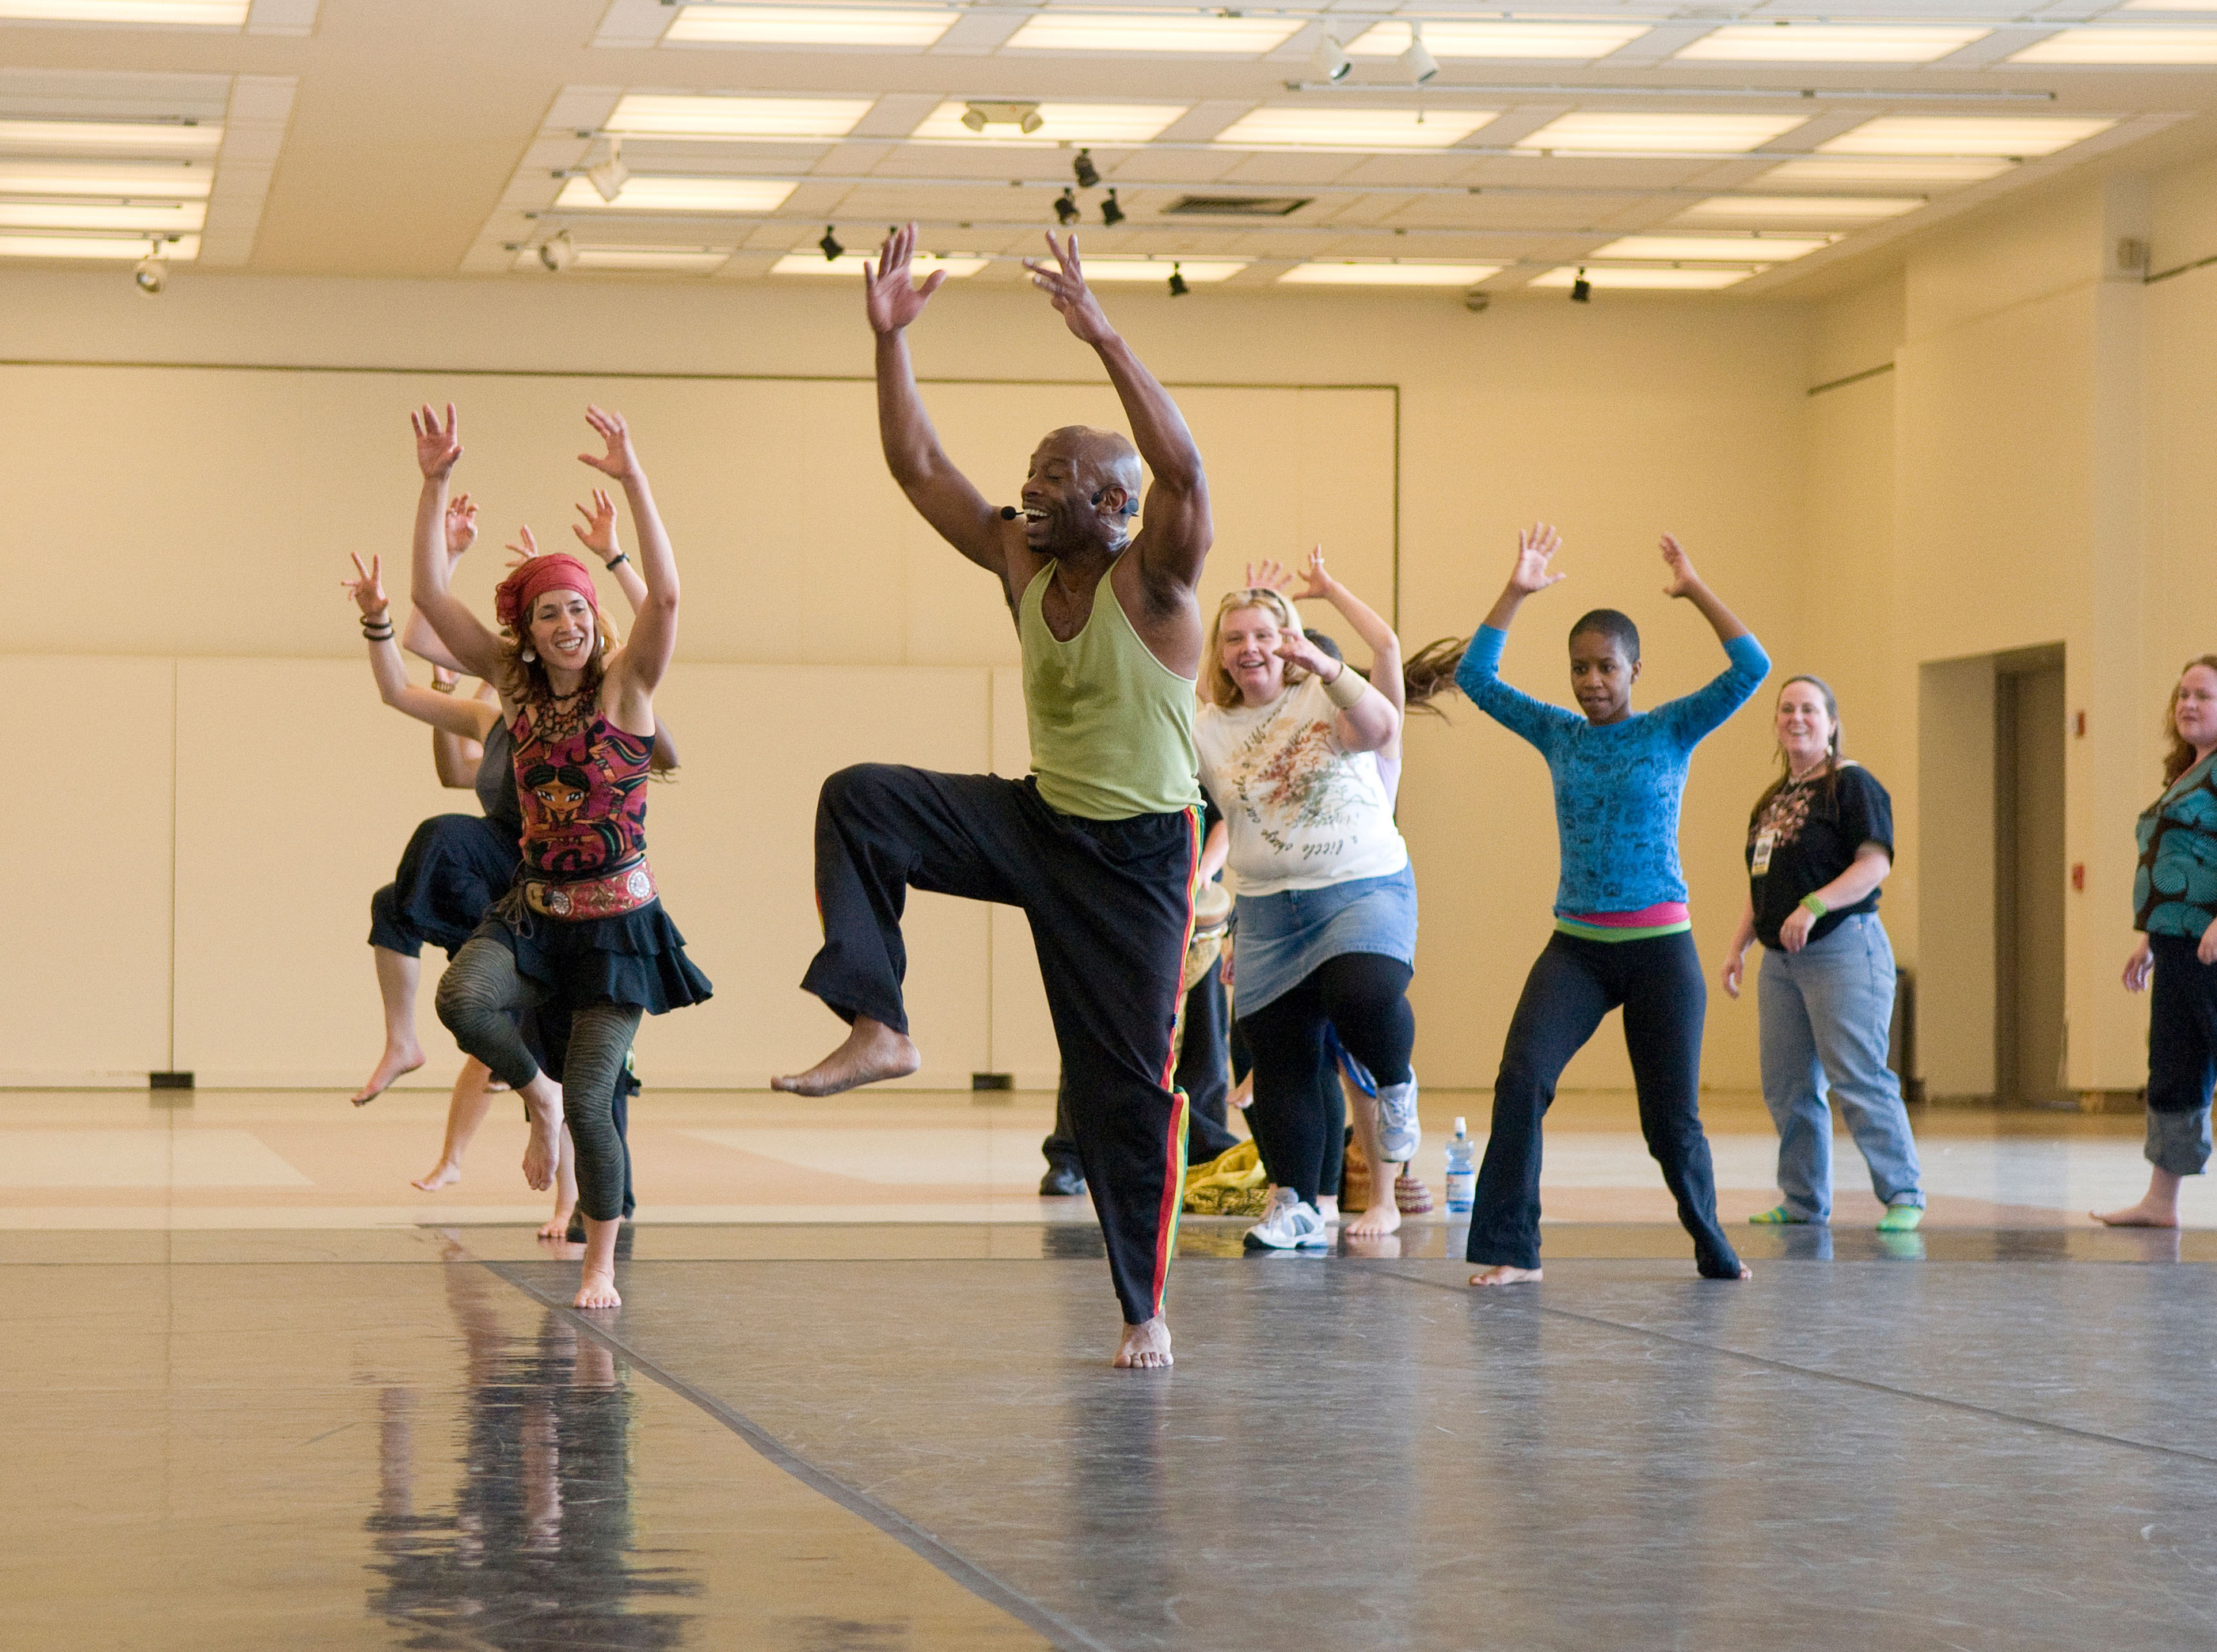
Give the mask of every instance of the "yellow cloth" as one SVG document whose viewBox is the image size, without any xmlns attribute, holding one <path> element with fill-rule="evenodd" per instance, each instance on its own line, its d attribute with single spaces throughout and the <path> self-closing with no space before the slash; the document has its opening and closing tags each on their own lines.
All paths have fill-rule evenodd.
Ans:
<svg viewBox="0 0 2217 1652">
<path fill-rule="evenodd" d="M 1251 1140 L 1237 1144 L 1210 1162 L 1189 1168 L 1184 1185 L 1183 1209 L 1190 1214 L 1261 1216 L 1267 1202 L 1268 1175 L 1261 1162 L 1257 1144 Z"/>
</svg>

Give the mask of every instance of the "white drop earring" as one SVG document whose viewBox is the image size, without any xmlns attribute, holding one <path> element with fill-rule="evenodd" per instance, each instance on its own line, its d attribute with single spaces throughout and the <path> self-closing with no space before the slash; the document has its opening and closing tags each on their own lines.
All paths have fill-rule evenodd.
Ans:
<svg viewBox="0 0 2217 1652">
<path fill-rule="evenodd" d="M 535 652 L 527 648 L 521 652 L 520 656 L 522 662 L 528 663 L 535 663 L 537 658 Z"/>
</svg>

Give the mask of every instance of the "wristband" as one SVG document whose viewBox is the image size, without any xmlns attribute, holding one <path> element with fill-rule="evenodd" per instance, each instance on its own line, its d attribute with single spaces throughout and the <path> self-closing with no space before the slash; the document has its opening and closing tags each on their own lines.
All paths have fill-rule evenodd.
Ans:
<svg viewBox="0 0 2217 1652">
<path fill-rule="evenodd" d="M 1801 908 L 1810 912 L 1815 918 L 1821 918 L 1828 914 L 1829 907 L 1813 891 L 1799 903 Z"/>
<path fill-rule="evenodd" d="M 620 552 L 615 557 L 608 560 L 604 565 L 608 571 L 613 572 L 615 568 L 629 560 L 628 553 Z"/>
<path fill-rule="evenodd" d="M 1349 668 L 1343 664 L 1341 671 L 1336 677 L 1322 685 L 1326 696 L 1336 708 L 1344 712 L 1355 706 L 1368 691 L 1370 685 Z"/>
</svg>

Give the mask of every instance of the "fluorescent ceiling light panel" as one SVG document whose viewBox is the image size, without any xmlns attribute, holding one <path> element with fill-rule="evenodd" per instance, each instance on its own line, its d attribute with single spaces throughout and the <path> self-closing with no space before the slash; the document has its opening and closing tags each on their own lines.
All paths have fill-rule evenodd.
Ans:
<svg viewBox="0 0 2217 1652">
<path fill-rule="evenodd" d="M 1677 216 L 1680 223 L 1758 224 L 1775 222 L 1858 225 L 1880 221 L 1910 213 L 1926 204 L 1920 197 L 1794 196 L 1782 195 L 1721 195 L 1698 203 Z"/>
<path fill-rule="evenodd" d="M 573 269 L 655 271 L 699 274 L 713 273 L 732 257 L 730 250 L 639 246 L 577 246 L 574 250 Z M 547 273 L 537 247 L 527 246 L 518 250 L 510 267 L 514 269 L 543 274 Z"/>
<path fill-rule="evenodd" d="M 1188 283 L 1221 281 L 1247 267 L 1248 261 L 1120 257 L 1110 256 L 1086 256 L 1082 258 L 1082 267 L 1088 281 L 1167 281 L 1175 264 Z"/>
<path fill-rule="evenodd" d="M 1880 64 L 1930 62 L 1985 37 L 1992 30 L 1977 27 L 1947 28 L 1793 22 L 1786 24 L 1743 24 L 1721 27 L 1673 54 L 1677 60 Z"/>
<path fill-rule="evenodd" d="M 147 156 L 213 156 L 221 146 L 225 130 L 220 124 L 190 126 L 175 123 L 24 120 L 0 120 L 0 152 L 31 152 L 116 153 Z"/>
<path fill-rule="evenodd" d="M 1732 285 L 1757 272 L 1745 269 L 1702 268 L 1658 268 L 1646 269 L 1587 266 L 1582 270 L 1568 266 L 1553 269 L 1534 279 L 1528 286 L 1537 288 L 1569 288 L 1581 274 L 1596 289 L 1715 290 Z"/>
<path fill-rule="evenodd" d="M 1603 57 L 1650 32 L 1648 25 L 1615 23 L 1425 21 L 1424 45 L 1438 59 L 1541 59 L 1585 62 Z M 1344 47 L 1351 56 L 1393 58 L 1407 48 L 1412 34 L 1406 22 L 1380 22 Z"/>
<path fill-rule="evenodd" d="M 2178 11 L 2205 13 L 2217 11 L 2217 0 L 2126 0 L 2126 3 L 2118 9 L 2134 10 Z"/>
<path fill-rule="evenodd" d="M 1781 262 L 1803 256 L 1830 245 L 1833 237 L 1824 236 L 1670 236 L 1642 234 L 1621 237 L 1588 254 L 1590 258 L 1685 262 Z"/>
<path fill-rule="evenodd" d="M 1068 52 L 1168 52 L 1257 57 L 1283 43 L 1304 25 L 1300 18 L 1193 15 L 1090 15 L 1056 10 L 1032 17 L 1005 42 L 1003 49 Z"/>
<path fill-rule="evenodd" d="M 774 275 L 835 275 L 860 277 L 865 263 L 876 262 L 874 254 L 848 252 L 835 259 L 826 259 L 818 250 L 798 250 L 780 258 L 769 273 Z M 918 255 L 911 258 L 911 270 L 916 275 L 927 276 L 936 271 L 944 271 L 951 279 L 972 276 L 986 267 L 989 260 L 977 256 Z"/>
<path fill-rule="evenodd" d="M 180 233 L 201 230 L 207 208 L 201 201 L 169 201 L 139 204 L 84 204 L 46 200 L 0 200 L 0 227 L 86 230 L 139 231 L 151 233 Z"/>
<path fill-rule="evenodd" d="M 150 25 L 178 28 L 237 28 L 244 24 L 250 0 L 0 0 L 0 21 L 38 21 Z"/>
<path fill-rule="evenodd" d="M 772 5 L 738 7 L 690 5 L 683 7 L 664 37 L 665 41 L 709 44 L 807 45 L 925 47 L 936 42 L 960 15 L 955 11 L 919 9 L 878 9 L 860 7 Z"/>
<path fill-rule="evenodd" d="M 573 176 L 567 181 L 554 203 L 558 208 L 604 211 L 642 210 L 739 213 L 766 213 L 775 209 L 798 187 L 791 182 L 732 177 L 633 175 L 623 185 L 613 203 L 603 200 L 589 178 Z"/>
<path fill-rule="evenodd" d="M 1815 188 L 1831 186 L 1911 185 L 1942 191 L 1979 182 L 2008 172 L 2013 163 L 2005 159 L 1934 158 L 1839 156 L 1819 156 L 1784 162 L 1741 187 Z"/>
<path fill-rule="evenodd" d="M 85 163 L 0 160 L 0 195 L 54 195 L 128 198 L 205 199 L 210 192 L 213 171 L 205 167 L 135 165 L 128 163 Z"/>
<path fill-rule="evenodd" d="M 2006 61 L 2015 64 L 2041 65 L 2204 65 L 2217 63 L 2217 28 L 2069 28 L 2011 55 Z"/>
<path fill-rule="evenodd" d="M 1453 145 L 1498 117 L 1498 111 L 1436 108 L 1421 112 L 1412 109 L 1268 107 L 1252 110 L 1213 137 L 1212 143 L 1232 146 L 1308 145 L 1385 150 L 1439 149 Z"/>
<path fill-rule="evenodd" d="M 1187 104 L 1101 104 L 1051 102 L 1037 105 L 1042 126 L 1028 135 L 1012 124 L 995 123 L 974 133 L 960 123 L 968 102 L 958 100 L 942 103 L 914 130 L 913 137 L 979 143 L 1014 143 L 1047 147 L 1062 141 L 1076 143 L 1141 143 L 1153 138 L 1186 112 Z"/>
<path fill-rule="evenodd" d="M 1277 278 L 1280 284 L 1306 284 L 1373 286 L 1467 287 L 1498 273 L 1499 265 L 1402 263 L 1350 262 L 1309 262 L 1294 267 Z"/>
<path fill-rule="evenodd" d="M 1650 152 L 1740 153 L 1753 150 L 1806 122 L 1805 114 L 1651 114 L 1578 113 L 1566 114 L 1516 141 L 1517 150 L 1616 154 Z"/>
<path fill-rule="evenodd" d="M 146 257 L 153 249 L 151 237 L 145 236 L 72 236 L 24 234 L 0 234 L 0 257 L 76 259 L 108 259 L 134 262 Z M 169 262 L 189 262 L 197 257 L 201 237 L 188 235 L 177 243 L 164 244 L 160 250 L 161 258 Z"/>
<path fill-rule="evenodd" d="M 2055 117 L 1888 116 L 1875 119 L 1818 145 L 1818 153 L 1829 155 L 1952 156 L 2012 158 L 2047 156 L 2115 126 L 2115 120 Z"/>
<path fill-rule="evenodd" d="M 862 118 L 875 100 L 626 94 L 605 125 L 609 133 L 664 139 L 828 139 L 843 136 Z"/>
</svg>

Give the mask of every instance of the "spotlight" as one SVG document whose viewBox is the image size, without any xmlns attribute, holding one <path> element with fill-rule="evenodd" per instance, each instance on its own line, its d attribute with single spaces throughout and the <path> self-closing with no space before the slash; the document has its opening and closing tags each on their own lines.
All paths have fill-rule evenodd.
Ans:
<svg viewBox="0 0 2217 1652">
<path fill-rule="evenodd" d="M 1020 131 L 1027 134 L 1035 132 L 1044 125 L 1043 118 L 1034 105 L 1021 116 L 1018 122 Z"/>
<path fill-rule="evenodd" d="M 960 118 L 962 125 L 974 133 L 981 133 L 986 126 L 995 124 L 1013 125 L 1026 135 L 1036 132 L 1045 124 L 1036 102 L 989 100 L 975 100 L 966 103 L 964 114 Z"/>
<path fill-rule="evenodd" d="M 1102 206 L 1102 215 L 1104 225 L 1113 226 L 1123 221 L 1126 216 L 1117 200 L 1116 191 L 1111 188 Z"/>
<path fill-rule="evenodd" d="M 1434 77 L 1439 71 L 1439 64 L 1423 44 L 1421 22 L 1411 22 L 1411 40 L 1397 61 L 1411 84 L 1421 86 Z"/>
<path fill-rule="evenodd" d="M 981 133 L 987 122 L 987 117 L 984 111 L 974 103 L 966 108 L 960 119 L 960 123 L 973 133 Z"/>
<path fill-rule="evenodd" d="M 144 295 L 151 297 L 159 295 L 164 289 L 166 283 L 166 264 L 162 256 L 161 243 L 157 242 L 150 250 L 148 255 L 136 264 L 133 273 L 135 287 Z"/>
<path fill-rule="evenodd" d="M 547 270 L 556 272 L 565 270 L 573 264 L 577 256 L 569 231 L 565 229 L 542 243 L 537 250 L 540 261 Z"/>
<path fill-rule="evenodd" d="M 1081 217 L 1081 209 L 1072 189 L 1066 187 L 1054 202 L 1054 209 L 1059 223 L 1066 226 L 1078 223 Z"/>
<path fill-rule="evenodd" d="M 1168 295 L 1173 298 L 1186 295 L 1190 290 L 1182 274 L 1180 266 L 1174 262 L 1173 269 L 1168 280 Z"/>
<path fill-rule="evenodd" d="M 1578 267 L 1570 293 L 1571 300 L 1577 303 L 1586 303 L 1590 301 L 1592 288 L 1590 282 L 1587 280 L 1584 267 Z"/>
<path fill-rule="evenodd" d="M 1097 187 L 1101 181 L 1099 173 L 1090 157 L 1090 149 L 1081 149 L 1072 162 L 1073 172 L 1078 187 L 1084 188 Z"/>
<path fill-rule="evenodd" d="M 621 138 L 611 136 L 606 139 L 606 153 L 601 160 L 588 166 L 585 174 L 596 191 L 606 203 L 614 204 L 632 174 L 621 157 Z"/>
<path fill-rule="evenodd" d="M 1351 71 L 1352 64 L 1336 33 L 1328 27 L 1321 34 L 1312 59 L 1312 72 L 1328 83 L 1336 83 L 1344 79 Z"/>
<path fill-rule="evenodd" d="M 1482 313 L 1490 306 L 1490 295 L 1474 287 L 1466 291 L 1463 296 L 1464 307 L 1472 313 Z"/>
<path fill-rule="evenodd" d="M 823 252 L 827 262 L 836 262 L 844 252 L 846 249 L 837 240 L 833 225 L 827 225 L 824 234 L 817 244 Z"/>
</svg>

